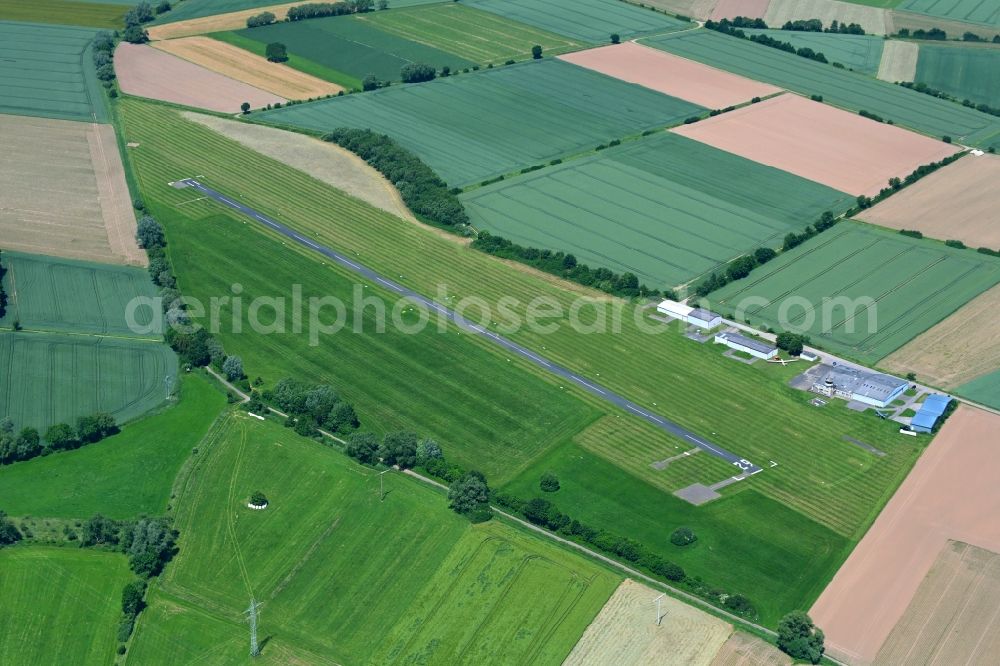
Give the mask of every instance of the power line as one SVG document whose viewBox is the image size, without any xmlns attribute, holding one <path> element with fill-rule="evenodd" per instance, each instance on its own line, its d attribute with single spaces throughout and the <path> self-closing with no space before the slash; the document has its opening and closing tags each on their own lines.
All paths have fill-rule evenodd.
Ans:
<svg viewBox="0 0 1000 666">
<path fill-rule="evenodd" d="M 257 633 L 260 603 L 251 598 L 249 607 L 244 613 L 248 615 L 248 619 L 250 626 L 251 635 L 250 642 L 250 657 L 256 657 L 260 655 L 260 647 L 258 642 Z"/>
</svg>

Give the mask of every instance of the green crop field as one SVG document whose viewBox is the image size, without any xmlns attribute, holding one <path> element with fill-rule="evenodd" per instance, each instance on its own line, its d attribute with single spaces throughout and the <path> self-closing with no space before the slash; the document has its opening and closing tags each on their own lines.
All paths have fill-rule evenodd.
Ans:
<svg viewBox="0 0 1000 666">
<path fill-rule="evenodd" d="M 96 32 L 93 28 L 74 27 L 0 21 L 0 61 L 5 65 L 0 70 L 0 113 L 72 120 L 106 122 L 107 114 L 104 93 L 96 77 L 90 45 Z"/>
<path fill-rule="evenodd" d="M 819 345 L 872 364 L 891 353 L 959 308 L 980 293 L 1000 282 L 1000 261 L 968 250 L 951 249 L 936 241 L 919 240 L 849 221 L 815 238 L 753 272 L 748 278 L 732 283 L 711 296 L 714 305 L 728 313 L 740 308 L 745 299 L 752 298 L 758 302 L 742 307 L 748 320 L 783 330 L 802 328 Z M 849 299 L 850 305 L 837 304 L 836 299 Z"/>
<path fill-rule="evenodd" d="M 283 4 L 280 0 L 184 0 L 179 3 L 173 3 L 174 7 L 171 11 L 159 16 L 153 24 L 159 24 L 199 18 L 244 10 Z M 389 0 L 390 8 L 401 8 L 415 5 L 436 3 L 443 0 Z M 127 0 L 129 4 L 134 4 L 131 0 Z M 124 0 L 110 0 L 115 2 Z"/>
<path fill-rule="evenodd" d="M 968 99 L 976 103 L 1000 108 L 1000 49 L 992 48 L 968 48 L 922 44 L 919 53 L 916 72 L 914 80 L 950 94 L 961 100 Z"/>
<path fill-rule="evenodd" d="M 28 2 L 21 0 L 0 0 L 0 20 L 59 24 L 111 29 L 123 26 L 123 17 L 128 5 L 135 4 L 130 0 L 109 0 L 105 2 L 90 2 L 78 0 L 32 0 Z"/>
<path fill-rule="evenodd" d="M 849 195 L 674 134 L 662 133 L 589 157 L 465 193 L 463 199 L 475 228 L 492 231 L 523 245 L 572 252 L 580 262 L 636 274 L 640 281 L 657 288 L 676 286 L 712 270 L 732 258 L 760 246 L 777 246 L 787 232 L 804 228 L 825 210 L 841 213 L 854 201 Z"/>
<path fill-rule="evenodd" d="M 0 320 L 0 325 L 9 326 L 16 320 L 26 330 L 81 333 L 130 337 L 159 338 L 159 331 L 147 332 L 159 310 L 158 306 L 137 307 L 131 317 L 136 329 L 130 329 L 127 310 L 130 302 L 138 298 L 153 299 L 157 293 L 147 271 L 143 269 L 12 252 L 3 252 L 3 259 L 6 270 L 3 281 L 10 300 L 5 317 Z"/>
<path fill-rule="evenodd" d="M 474 526 L 448 511 L 443 494 L 403 475 L 389 474 L 384 479 L 388 495 L 380 502 L 378 472 L 357 465 L 338 452 L 298 436 L 273 422 L 260 423 L 245 416 L 228 416 L 225 433 L 201 454 L 177 501 L 176 524 L 181 533 L 180 553 L 161 578 L 160 593 L 140 621 L 130 657 L 138 663 L 187 663 L 203 653 L 177 640 L 185 635 L 185 613 L 167 612 L 174 598 L 216 621 L 201 623 L 194 632 L 194 647 L 203 639 L 213 644 L 211 663 L 244 663 L 245 645 L 229 640 L 228 623 L 238 616 L 251 595 L 267 604 L 260 629 L 279 640 L 270 656 L 296 648 L 342 663 L 482 663 L 502 641 L 505 657 L 513 662 L 560 663 L 617 585 L 620 578 L 556 546 L 495 522 Z M 265 512 L 246 509 L 246 497 L 256 489 L 264 492 L 270 502 Z"/>
<path fill-rule="evenodd" d="M 191 193 L 166 185 L 183 174 L 204 174 L 206 183 L 290 225 L 319 242 L 358 255 L 362 262 L 424 293 L 438 296 L 439 285 L 447 285 L 448 301 L 474 295 L 494 304 L 504 297 L 515 297 L 517 313 L 538 295 L 553 299 L 562 308 L 555 331 L 521 328 L 509 337 L 764 466 L 766 470 L 722 492 L 755 506 L 768 507 L 769 531 L 810 520 L 821 525 L 804 531 L 794 558 L 816 568 L 789 586 L 786 569 L 776 570 L 773 559 L 746 549 L 734 554 L 753 575 L 724 581 L 756 599 L 766 624 L 776 623 L 778 607 L 764 593 L 782 587 L 781 611 L 808 606 L 845 557 L 840 536 L 852 544 L 861 536 L 920 454 L 922 442 L 902 441 L 892 424 L 854 412 L 838 403 L 819 410 L 809 404 L 810 395 L 787 387 L 787 375 L 770 366 L 749 366 L 723 357 L 718 347 L 697 344 L 671 331 L 652 335 L 634 322 L 646 312 L 624 303 L 619 330 L 610 325 L 581 335 L 567 325 L 566 314 L 579 295 L 523 270 L 519 270 L 419 226 L 371 208 L 314 179 L 226 139 L 164 107 L 135 100 L 119 102 L 127 135 L 145 148 L 131 153 L 146 200 L 166 226 L 183 288 L 190 282 L 196 296 L 227 294 L 232 281 L 246 285 L 246 294 L 285 295 L 291 283 L 303 284 L 307 297 L 321 283 L 324 294 L 340 294 L 345 277 L 336 269 L 269 236 L 214 203 L 191 200 Z M 592 473 L 579 467 L 566 482 L 586 485 L 599 498 L 612 486 L 623 499 L 633 494 L 653 498 L 636 518 L 651 526 L 692 517 L 687 505 L 672 519 L 663 507 L 674 506 L 663 485 L 654 485 L 634 469 L 662 459 L 660 451 L 678 451 L 676 441 L 665 441 L 623 462 L 624 453 L 598 447 L 583 433 L 608 407 L 572 389 L 533 380 L 528 373 L 507 369 L 508 359 L 499 348 L 467 335 L 429 343 L 420 335 L 412 347 L 391 333 L 365 336 L 339 335 L 317 350 L 292 335 L 223 337 L 227 347 L 242 355 L 251 375 L 261 374 L 267 383 L 287 374 L 333 382 L 356 405 L 367 428 L 409 428 L 436 438 L 454 460 L 481 468 L 497 486 L 519 476 L 536 479 L 545 469 L 538 456 L 551 456 L 570 439 L 597 452 Z M 620 517 L 604 512 L 594 514 L 594 525 L 619 532 Z M 856 438 L 887 453 L 879 458 L 843 439 Z M 711 582 L 726 572 L 707 567 L 691 571 Z M 683 474 L 670 472 L 670 486 L 696 477 L 690 467 Z M 716 483 L 717 466 L 706 466 L 707 483 Z M 756 543 L 759 535 L 746 531 L 746 543 Z M 605 477 L 613 477 L 620 485 L 603 485 Z M 809 559 L 814 550 L 829 557 Z M 254 268 L 267 265 L 266 276 Z"/>
<path fill-rule="evenodd" d="M 120 338 L 104 338 L 86 335 L 24 332 L 18 333 L 2 332 L 0 336 L 0 413 L 11 418 L 18 427 L 30 426 L 42 429 L 59 422 L 74 422 L 77 417 L 100 411 L 111 413 L 121 423 L 135 418 L 163 403 L 166 396 L 165 380 L 177 381 L 177 358 L 168 347 L 161 343 Z"/>
<path fill-rule="evenodd" d="M 360 15 L 356 19 L 404 39 L 441 49 L 476 63 L 502 63 L 509 59 L 524 59 L 529 57 L 533 45 L 543 46 L 543 53 L 552 54 L 583 46 L 580 42 L 511 20 L 499 15 L 470 8 L 460 4 L 450 3 L 393 11 L 382 11 Z"/>
<path fill-rule="evenodd" d="M 881 35 L 858 35 L 789 31 L 784 30 L 742 29 L 749 35 L 764 34 L 774 39 L 790 43 L 797 48 L 810 48 L 817 52 L 822 52 L 830 63 L 837 62 L 850 69 L 874 75 L 878 72 L 885 40 Z"/>
<path fill-rule="evenodd" d="M 854 111 L 866 110 L 905 127 L 938 137 L 947 135 L 971 145 L 1000 147 L 1000 119 L 957 104 L 844 70 L 761 45 L 708 30 L 700 30 L 680 35 L 658 37 L 642 40 L 648 45 L 751 78 L 767 82 L 808 95 L 821 95 L 825 102 Z"/>
<path fill-rule="evenodd" d="M 616 0 L 548 0 L 543 3 L 536 0 L 469 0 L 464 4 L 502 15 L 515 20 L 575 39 L 595 43 L 608 42 L 610 34 L 617 33 L 624 39 L 643 34 L 681 30 L 693 25 L 670 16 Z"/>
<path fill-rule="evenodd" d="M 476 64 L 453 53 L 383 31 L 356 15 L 306 20 L 288 23 L 284 22 L 261 27 L 236 31 L 236 35 L 265 45 L 270 42 L 280 42 L 286 45 L 290 54 L 342 73 L 358 81 L 372 73 L 381 80 L 399 81 L 401 68 L 407 64 L 424 63 L 439 69 L 444 66 L 458 69 Z"/>
<path fill-rule="evenodd" d="M 985 25 L 993 28 L 1000 29 L 1000 6 L 988 0 L 903 0 L 897 9 L 943 18 L 963 21 Z"/>
<path fill-rule="evenodd" d="M 131 578 L 125 557 L 117 554 L 88 550 L 19 545 L 15 547 L 0 549 L 0 664 L 47 664 L 64 663 L 104 665 L 114 662 L 115 639 L 121 607 L 121 589 Z"/>
<path fill-rule="evenodd" d="M 980 403 L 994 408 L 995 409 L 1000 409 L 1000 371 L 995 371 L 979 377 L 967 383 L 960 386 L 955 390 L 958 394 Z"/>
<path fill-rule="evenodd" d="M 117 519 L 133 518 L 142 514 L 160 515 L 165 512 L 178 471 L 208 431 L 213 421 L 226 404 L 224 395 L 209 381 L 197 375 L 187 375 L 182 383 L 178 403 L 163 411 L 125 426 L 119 434 L 82 448 L 0 468 L 0 487 L 4 487 L 2 509 L 15 516 L 40 516 L 66 518 L 86 518 L 98 513 Z"/>
<path fill-rule="evenodd" d="M 397 86 L 362 95 L 353 95 L 256 114 L 257 118 L 276 125 L 293 126 L 323 132 L 342 126 L 367 128 L 393 135 L 399 142 L 422 157 L 449 185 L 464 186 L 571 153 L 589 149 L 621 136 L 671 124 L 703 111 L 701 107 L 552 58 L 418 84 Z"/>
</svg>

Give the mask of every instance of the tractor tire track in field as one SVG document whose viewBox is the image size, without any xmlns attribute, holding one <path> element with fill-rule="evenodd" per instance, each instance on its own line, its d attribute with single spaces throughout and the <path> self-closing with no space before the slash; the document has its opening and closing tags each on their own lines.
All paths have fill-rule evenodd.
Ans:
<svg viewBox="0 0 1000 666">
<path fill-rule="evenodd" d="M 524 347 L 497 334 L 405 286 L 393 281 L 339 253 L 310 239 L 261 213 L 204 185 L 192 177 L 172 183 L 176 187 L 193 187 L 206 196 L 221 204 L 253 219 L 285 237 L 311 249 L 353 272 L 427 308 L 428 312 L 438 312 L 464 331 L 482 336 L 539 366 L 551 374 L 574 383 L 588 393 L 626 410 L 669 433 L 693 444 L 699 448 L 732 464 L 740 470 L 737 476 L 741 478 L 760 472 L 762 468 L 715 444 L 710 443 L 674 422 L 652 413 L 617 393 L 589 381 L 577 374 L 542 357 Z"/>
</svg>

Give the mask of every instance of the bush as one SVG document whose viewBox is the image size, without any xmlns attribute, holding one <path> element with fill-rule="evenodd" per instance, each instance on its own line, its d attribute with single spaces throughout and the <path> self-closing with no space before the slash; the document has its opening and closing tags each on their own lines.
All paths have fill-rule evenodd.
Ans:
<svg viewBox="0 0 1000 666">
<path fill-rule="evenodd" d="M 692 544 L 697 541 L 697 537 L 693 531 L 687 527 L 679 527 L 671 534 L 670 539 L 671 543 L 680 547 L 686 546 Z"/>
<path fill-rule="evenodd" d="M 531 52 L 533 59 L 542 59 L 543 48 L 539 45 L 535 45 L 531 47 Z"/>
<path fill-rule="evenodd" d="M 560 488 L 560 484 L 556 475 L 552 473 L 546 473 L 541 476 L 540 483 L 540 489 L 544 492 L 557 492 Z"/>
</svg>

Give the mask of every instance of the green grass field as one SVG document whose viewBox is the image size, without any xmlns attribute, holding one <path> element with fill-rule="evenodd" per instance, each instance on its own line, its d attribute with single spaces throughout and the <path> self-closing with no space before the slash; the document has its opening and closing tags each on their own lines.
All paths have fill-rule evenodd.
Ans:
<svg viewBox="0 0 1000 666">
<path fill-rule="evenodd" d="M 400 81 L 400 69 L 407 64 L 420 63 L 431 65 L 436 69 L 446 66 L 456 69 L 471 67 L 474 63 L 455 54 L 380 30 L 372 23 L 360 20 L 358 15 L 276 23 L 268 26 L 236 31 L 237 35 L 265 45 L 270 42 L 280 42 L 286 45 L 290 54 L 345 74 L 359 81 L 369 74 L 373 74 L 381 80 Z"/>
<path fill-rule="evenodd" d="M 767 82 L 807 95 L 817 94 L 823 96 L 825 102 L 854 111 L 866 110 L 892 120 L 899 125 L 937 137 L 948 135 L 970 145 L 1000 147 L 1000 119 L 951 102 L 926 95 L 885 82 L 796 56 L 782 51 L 708 30 L 700 30 L 681 35 L 657 37 L 643 40 L 648 45 L 751 78 Z"/>
<path fill-rule="evenodd" d="M 367 128 L 393 135 L 402 145 L 416 152 L 452 186 L 463 186 L 570 153 L 590 149 L 615 138 L 674 123 L 704 110 L 700 107 L 554 59 L 546 59 L 414 85 L 395 86 L 363 95 L 354 95 L 255 114 L 262 121 L 278 125 L 293 126 L 324 132 L 342 126 Z"/>
<path fill-rule="evenodd" d="M 205 378 L 191 374 L 182 381 L 178 403 L 163 411 L 125 426 L 121 433 L 86 447 L 0 468 L 0 486 L 4 487 L 2 509 L 15 516 L 39 516 L 83 519 L 98 513 L 117 519 L 133 518 L 143 514 L 164 515 L 170 499 L 172 485 L 182 465 L 209 430 L 210 425 L 226 404 L 223 394 Z"/>
<path fill-rule="evenodd" d="M 103 91 L 97 79 L 92 59 L 90 44 L 96 32 L 93 28 L 88 28 L 0 21 L 0 62 L 5 62 L 0 72 L 0 113 L 92 122 L 107 122 L 107 111 Z"/>
<path fill-rule="evenodd" d="M 992 48 L 967 48 L 921 44 L 914 80 L 951 94 L 960 100 L 968 99 L 978 104 L 982 103 L 1000 109 L 1000 49 Z"/>
<path fill-rule="evenodd" d="M 119 338 L 101 338 L 96 336 L 23 332 L 18 333 L 4 332 L 0 334 L 0 413 L 10 417 L 18 427 L 30 426 L 42 429 L 59 422 L 74 423 L 77 417 L 100 411 L 111 413 L 121 423 L 138 417 L 165 402 L 165 380 L 168 376 L 175 382 L 178 371 L 176 356 L 165 344 Z"/>
<path fill-rule="evenodd" d="M 943 18 L 976 23 L 995 28 L 1000 30 L 1000 6 L 992 2 L 981 0 L 903 0 L 897 9 Z"/>
<path fill-rule="evenodd" d="M 496 233 L 524 245 L 572 252 L 580 262 L 636 274 L 640 281 L 657 288 L 677 286 L 712 270 L 736 256 L 760 246 L 778 246 L 785 234 L 816 220 L 825 209 L 841 213 L 854 201 L 849 195 L 673 134 L 661 133 L 596 155 L 466 193 L 463 198 L 474 227 Z"/>
<path fill-rule="evenodd" d="M 596 43 L 609 42 L 610 34 L 617 33 L 624 39 L 641 34 L 666 32 L 690 28 L 691 24 L 664 14 L 614 0 L 551 0 L 541 3 L 536 0 L 468 0 L 467 5 L 499 14 L 518 21 L 578 40 Z"/>
<path fill-rule="evenodd" d="M 0 664 L 45 664 L 64 663 L 104 665 L 114 662 L 115 639 L 121 606 L 121 589 L 131 578 L 126 559 L 121 555 L 90 550 L 19 545 L 15 547 L 0 549 Z"/>
<path fill-rule="evenodd" d="M 872 365 L 943 319 L 983 291 L 1000 282 L 1000 261 L 968 250 L 956 250 L 936 241 L 919 240 L 849 221 L 813 239 L 753 272 L 748 278 L 734 282 L 711 295 L 712 304 L 730 314 L 748 299 L 757 301 L 742 308 L 749 321 L 783 330 L 801 328 L 819 345 Z M 850 299 L 850 306 L 838 305 L 835 299 Z M 824 315 L 824 303 L 831 303 Z"/>
<path fill-rule="evenodd" d="M 566 314 L 578 295 L 545 279 L 498 261 L 419 226 L 375 210 L 303 174 L 264 157 L 180 117 L 175 110 L 134 100 L 120 102 L 127 136 L 146 149 L 131 153 L 145 198 L 166 226 L 182 284 L 189 279 L 208 293 L 227 293 L 232 281 L 248 285 L 245 293 L 282 294 L 273 286 L 288 283 L 323 284 L 324 293 L 337 293 L 341 274 L 228 213 L 214 203 L 191 201 L 191 193 L 166 186 L 182 174 L 204 174 L 206 183 L 298 229 L 316 241 L 357 255 L 362 262 L 432 296 L 443 283 L 456 298 L 474 295 L 496 304 L 504 296 L 515 298 L 518 313 L 537 295 L 552 298 L 563 309 L 554 332 L 519 330 L 510 337 L 767 468 L 739 485 L 738 496 L 751 489 L 769 499 L 771 532 L 807 519 L 852 542 L 861 536 L 920 454 L 920 444 L 899 436 L 891 424 L 849 410 L 838 402 L 820 410 L 809 405 L 810 395 L 788 388 L 786 371 L 762 365 L 749 366 L 723 357 L 719 347 L 697 344 L 674 332 L 646 333 L 633 319 L 646 315 L 636 307 L 623 304 L 620 331 L 611 326 L 583 335 L 566 326 Z M 606 407 L 566 386 L 563 390 L 506 369 L 507 356 L 480 338 L 431 343 L 457 360 L 444 360 L 425 346 L 415 353 L 392 335 L 338 336 L 318 351 L 289 336 L 243 336 L 246 341 L 225 340 L 244 357 L 250 375 L 262 374 L 269 382 L 285 373 L 331 380 L 353 401 L 368 426 L 414 429 L 439 439 L 450 457 L 483 468 L 496 486 L 517 477 L 535 479 L 546 468 L 533 458 L 552 454 L 572 439 L 597 451 L 593 438 L 582 435 Z M 641 494 L 670 502 L 666 487 L 697 477 L 694 468 L 671 476 L 668 486 L 651 484 L 636 468 L 662 459 L 660 451 L 676 450 L 676 442 L 662 440 L 635 460 L 625 448 L 600 452 L 601 470 L 564 480 L 589 486 L 597 496 Z M 749 553 L 742 566 L 757 573 L 742 578 L 744 593 L 754 597 L 786 584 L 787 571 L 775 571 L 772 560 Z M 782 592 L 784 611 L 810 605 L 823 583 L 799 581 Z M 595 514 L 594 525 L 615 531 L 621 529 L 618 515 Z M 887 452 L 879 458 L 842 439 L 847 435 Z M 816 551 L 832 551 L 830 534 L 815 528 Z M 639 518 L 651 525 L 663 514 L 645 509 Z M 517 412 L 506 421 L 493 415 L 510 404 Z M 819 568 L 831 575 L 844 551 Z M 612 474 L 622 485 L 609 487 L 599 480 Z M 716 483 L 717 465 L 702 482 Z M 536 410 L 559 424 L 546 427 Z M 765 596 L 757 604 L 775 608 Z M 521 430 L 504 432 L 506 422 Z M 254 268 L 267 265 L 266 277 Z M 485 357 L 496 356 L 502 369 Z M 470 432 L 467 422 L 481 425 Z"/>
<path fill-rule="evenodd" d="M 400 11 L 381 11 L 356 16 L 357 20 L 404 39 L 440 49 L 480 64 L 502 63 L 509 59 L 527 59 L 533 45 L 543 46 L 543 52 L 550 55 L 582 46 L 579 42 L 491 13 L 453 3 L 408 8 Z"/>
<path fill-rule="evenodd" d="M 230 416 L 225 434 L 204 452 L 180 494 L 176 524 L 181 533 L 180 553 L 161 578 L 161 595 L 199 607 L 204 614 L 228 623 L 238 616 L 252 594 L 266 605 L 261 624 L 262 634 L 341 663 L 482 663 L 502 642 L 505 656 L 513 662 L 560 663 L 617 585 L 620 578 L 564 550 L 498 523 L 475 526 L 448 511 L 443 494 L 397 473 L 386 476 L 386 500 L 378 500 L 378 472 L 357 465 L 338 452 L 297 436 L 274 422 L 261 423 L 244 416 Z M 162 612 L 159 597 L 139 624 L 131 658 L 138 663 L 189 663 L 198 653 L 182 642 L 183 612 L 176 621 Z M 196 629 L 193 644 L 216 644 L 211 663 L 243 662 L 245 645 L 227 645 L 226 624 L 206 622 Z M 259 489 L 270 499 L 265 512 L 246 509 L 246 496 Z"/>
<path fill-rule="evenodd" d="M 849 69 L 874 75 L 878 72 L 885 39 L 879 35 L 855 35 L 809 32 L 802 32 L 781 30 L 743 29 L 748 35 L 765 34 L 771 38 L 790 43 L 797 48 L 807 47 L 824 54 L 830 63 L 838 62 Z"/>
<path fill-rule="evenodd" d="M 0 326 L 10 326 L 17 320 L 26 331 L 37 331 L 82 333 L 120 337 L 140 337 L 157 340 L 160 332 L 144 333 L 153 320 L 154 312 L 150 307 L 136 308 L 132 320 L 137 326 L 134 330 L 129 326 L 127 310 L 132 299 L 156 297 L 157 291 L 145 269 L 135 268 L 13 252 L 3 252 L 6 272 L 2 280 L 10 301 L 5 317 L 0 320 Z"/>
<path fill-rule="evenodd" d="M 1000 371 L 995 371 L 979 377 L 957 388 L 956 393 L 975 401 L 1000 410 Z"/>
<path fill-rule="evenodd" d="M 22 0 L 0 0 L 0 20 L 82 26 L 111 29 L 120 28 L 123 24 L 123 17 L 128 5 L 133 4 L 131 0 L 124 1 L 108 0 L 108 2 L 90 2 L 78 0 L 33 0 L 29 3 Z"/>
</svg>

